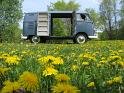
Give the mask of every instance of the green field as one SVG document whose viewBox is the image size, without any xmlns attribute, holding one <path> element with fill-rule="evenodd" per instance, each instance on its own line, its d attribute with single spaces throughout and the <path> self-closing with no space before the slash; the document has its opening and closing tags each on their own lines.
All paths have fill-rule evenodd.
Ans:
<svg viewBox="0 0 124 93">
<path fill-rule="evenodd" d="M 75 44 L 36 44 L 38 45 L 32 44 L 15 44 L 17 43 L 9 44 L 0 44 L 0 93 L 124 93 L 124 41 L 89 41 L 83 45 Z"/>
</svg>

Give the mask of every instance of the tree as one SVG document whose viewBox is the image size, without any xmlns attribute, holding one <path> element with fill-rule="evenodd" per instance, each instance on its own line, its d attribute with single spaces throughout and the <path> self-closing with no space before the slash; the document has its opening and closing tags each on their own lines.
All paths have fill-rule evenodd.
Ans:
<svg viewBox="0 0 124 93">
<path fill-rule="evenodd" d="M 74 0 L 70 0 L 69 2 L 65 2 L 64 0 L 60 0 L 54 3 L 51 3 L 51 4 L 48 8 L 49 11 L 75 11 L 79 9 L 80 6 L 77 2 L 76 4 Z M 61 18 L 63 19 L 54 19 L 54 24 L 56 28 L 55 28 L 53 32 L 54 32 L 54 34 L 58 36 L 58 35 L 61 36 L 68 36 L 70 34 L 71 30 L 71 20 L 67 18 L 65 19 Z"/>
<path fill-rule="evenodd" d="M 124 0 L 122 0 L 120 1 L 121 7 L 121 14 L 120 12 L 121 16 L 122 21 L 124 21 Z"/>
<path fill-rule="evenodd" d="M 102 21 L 103 19 L 104 25 L 105 30 L 108 34 L 109 39 L 113 39 L 113 35 L 112 34 L 113 32 L 111 31 L 116 31 L 117 29 L 117 14 L 116 16 L 117 10 L 117 0 L 102 0 L 101 4 L 100 5 L 100 9 L 101 17 Z"/>
<path fill-rule="evenodd" d="M 76 4 L 74 0 L 70 0 L 69 2 L 65 2 L 64 0 L 58 0 L 58 1 L 54 3 L 50 3 L 52 4 L 48 7 L 48 10 L 52 11 L 56 10 L 61 11 L 75 11 L 79 9 L 80 6 L 77 2 Z"/>
<path fill-rule="evenodd" d="M 124 39 L 124 0 L 121 0 L 120 2 L 121 6 L 120 17 L 121 15 L 120 28 L 120 35 L 119 33 L 120 39 Z"/>
<path fill-rule="evenodd" d="M 14 35 L 14 33 L 11 29 L 12 27 L 13 29 L 13 27 L 18 29 L 19 22 L 22 17 L 22 11 L 21 7 L 22 3 L 22 0 L 1 0 L 0 3 L 0 41 L 2 42 L 5 38 L 9 40 L 10 37 L 11 39 Z M 7 36 L 9 37 L 5 37 L 5 34 L 9 34 Z"/>
</svg>

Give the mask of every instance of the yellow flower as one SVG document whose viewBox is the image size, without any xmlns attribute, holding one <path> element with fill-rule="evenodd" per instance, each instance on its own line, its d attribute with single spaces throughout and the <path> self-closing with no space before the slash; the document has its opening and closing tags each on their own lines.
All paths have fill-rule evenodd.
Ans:
<svg viewBox="0 0 124 93">
<path fill-rule="evenodd" d="M 55 58 L 53 62 L 51 63 L 55 65 L 63 64 L 63 60 L 59 57 L 57 58 Z"/>
<path fill-rule="evenodd" d="M 55 57 L 49 55 L 49 56 L 39 58 L 38 60 L 40 64 L 45 64 L 49 62 L 53 62 L 55 59 Z"/>
<path fill-rule="evenodd" d="M 56 75 L 58 72 L 59 71 L 51 67 L 47 67 L 43 72 L 43 76 Z"/>
<path fill-rule="evenodd" d="M 80 53 L 79 58 L 83 58 L 83 54 L 81 54 Z"/>
<path fill-rule="evenodd" d="M 119 55 L 118 51 L 112 51 L 111 54 L 111 56 L 114 56 Z"/>
<path fill-rule="evenodd" d="M 0 67 L 0 73 L 4 75 L 9 69 L 10 71 L 10 68 L 8 68 Z"/>
<path fill-rule="evenodd" d="M 95 83 L 94 82 L 90 82 L 87 86 L 88 87 L 95 87 Z"/>
<path fill-rule="evenodd" d="M 79 69 L 79 66 L 75 65 L 72 65 L 71 68 L 71 70 L 75 71 Z"/>
<path fill-rule="evenodd" d="M 103 57 L 102 56 L 101 60 L 105 60 L 107 58 Z"/>
<path fill-rule="evenodd" d="M 108 62 L 105 60 L 100 61 L 101 64 L 104 64 Z"/>
<path fill-rule="evenodd" d="M 21 86 L 20 85 L 18 82 L 12 82 L 8 80 L 4 82 L 4 87 L 2 89 L 1 93 L 13 93 L 13 92 L 18 90 Z"/>
<path fill-rule="evenodd" d="M 82 65 L 87 66 L 89 66 L 89 62 L 83 62 Z"/>
<path fill-rule="evenodd" d="M 28 91 L 34 92 L 35 91 L 38 89 L 39 89 L 38 80 L 37 76 L 34 74 L 30 72 L 26 71 L 24 72 L 23 73 L 19 78 L 19 82 L 23 88 L 24 88 Z"/>
<path fill-rule="evenodd" d="M 105 82 L 107 83 L 105 84 L 109 85 L 112 85 L 113 84 L 113 80 L 109 80 Z"/>
<path fill-rule="evenodd" d="M 122 77 L 120 76 L 116 77 L 114 77 L 113 80 L 114 83 L 122 83 Z"/>
<path fill-rule="evenodd" d="M 115 77 L 111 80 L 106 81 L 106 84 L 111 85 L 115 83 L 122 83 L 122 77 L 120 76 L 116 77 Z"/>
<path fill-rule="evenodd" d="M 96 57 L 91 54 L 87 53 L 86 54 L 82 54 L 78 56 L 83 59 L 88 59 L 93 61 L 96 62 L 98 60 L 95 58 Z"/>
<path fill-rule="evenodd" d="M 120 67 L 124 67 L 124 62 L 117 62 L 117 63 Z"/>
<path fill-rule="evenodd" d="M 52 90 L 52 93 L 78 93 L 81 92 L 77 89 L 78 88 L 69 84 L 62 83 L 58 83 L 55 87 L 54 85 L 51 90 Z"/>
<path fill-rule="evenodd" d="M 57 74 L 55 77 L 56 80 L 60 82 L 66 81 L 70 80 L 70 77 L 68 75 L 64 74 Z"/>
<path fill-rule="evenodd" d="M 6 57 L 6 58 L 5 62 L 9 64 L 10 66 L 10 64 L 14 64 L 18 65 L 20 60 L 21 59 L 17 56 L 9 56 L 11 57 Z"/>
<path fill-rule="evenodd" d="M 112 66 L 116 66 L 116 62 L 112 62 L 111 64 Z"/>
<path fill-rule="evenodd" d="M 0 59 L 3 59 L 10 56 L 10 55 L 6 53 L 2 53 L 4 54 L 1 54 Z"/>
<path fill-rule="evenodd" d="M 98 67 L 98 68 L 103 66 L 103 64 L 98 63 L 97 62 L 96 67 Z"/>
<path fill-rule="evenodd" d="M 122 50 L 118 50 L 119 53 L 123 53 L 124 51 Z"/>
<path fill-rule="evenodd" d="M 108 61 L 114 61 L 122 59 L 121 58 L 121 56 L 115 56 L 117 55 L 113 56 L 110 56 L 108 59 Z"/>
</svg>

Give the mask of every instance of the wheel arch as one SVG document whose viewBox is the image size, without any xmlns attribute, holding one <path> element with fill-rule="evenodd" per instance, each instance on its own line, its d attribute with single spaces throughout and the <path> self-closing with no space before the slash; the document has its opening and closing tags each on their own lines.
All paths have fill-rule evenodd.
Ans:
<svg viewBox="0 0 124 93">
<path fill-rule="evenodd" d="M 82 32 L 78 32 L 75 36 L 75 37 L 80 34 L 82 34 L 86 36 L 88 40 L 89 38 L 87 34 L 88 33 Z"/>
</svg>

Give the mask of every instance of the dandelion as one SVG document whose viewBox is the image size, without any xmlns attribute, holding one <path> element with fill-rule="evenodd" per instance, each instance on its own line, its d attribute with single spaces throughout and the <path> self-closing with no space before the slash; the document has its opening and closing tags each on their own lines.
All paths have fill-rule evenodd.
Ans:
<svg viewBox="0 0 124 93">
<path fill-rule="evenodd" d="M 60 82 L 62 82 L 70 80 L 70 77 L 68 75 L 64 74 L 57 74 L 55 77 L 56 80 Z"/>
<path fill-rule="evenodd" d="M 122 50 L 118 50 L 119 53 L 123 53 L 124 51 Z"/>
<path fill-rule="evenodd" d="M 75 65 L 72 65 L 71 68 L 72 71 L 75 71 L 79 69 L 79 66 Z"/>
<path fill-rule="evenodd" d="M 116 62 L 112 62 L 111 64 L 112 66 L 116 66 Z"/>
<path fill-rule="evenodd" d="M 23 88 L 24 88 L 28 91 L 34 92 L 35 91 L 39 88 L 38 81 L 38 79 L 36 75 L 30 72 L 27 71 L 23 72 L 23 73 L 19 78 L 19 82 Z"/>
<path fill-rule="evenodd" d="M 87 84 L 87 87 L 95 87 L 95 83 L 93 82 L 89 82 L 91 83 Z"/>
<path fill-rule="evenodd" d="M 122 77 L 120 76 L 116 77 L 114 77 L 113 80 L 114 83 L 122 83 Z"/>
<path fill-rule="evenodd" d="M 119 55 L 118 51 L 112 51 L 111 56 L 114 56 Z"/>
<path fill-rule="evenodd" d="M 53 86 L 51 90 L 54 91 L 51 93 L 78 93 L 81 92 L 77 89 L 78 88 L 69 84 L 63 83 L 59 83 L 55 86 Z"/>
<path fill-rule="evenodd" d="M 105 60 L 107 58 L 103 57 L 102 56 L 101 60 Z"/>
<path fill-rule="evenodd" d="M 98 68 L 103 66 L 103 64 L 98 63 L 97 62 L 96 67 L 98 67 Z"/>
<path fill-rule="evenodd" d="M 116 77 L 115 77 L 111 80 L 106 81 L 107 86 L 108 85 L 111 85 L 115 83 L 122 83 L 122 77 L 120 76 Z"/>
<path fill-rule="evenodd" d="M 18 90 L 18 88 L 19 90 L 21 86 L 20 85 L 18 82 L 12 82 L 8 80 L 4 82 L 4 87 L 2 89 L 1 93 L 13 93 L 13 92 Z"/>
<path fill-rule="evenodd" d="M 45 64 L 51 62 L 53 62 L 55 59 L 55 57 L 49 55 L 49 56 L 39 58 L 38 60 L 40 64 Z"/>
<path fill-rule="evenodd" d="M 109 62 L 119 60 L 122 58 L 119 56 L 114 55 L 116 56 L 110 56 L 108 59 L 108 61 L 111 61 Z"/>
<path fill-rule="evenodd" d="M 107 83 L 105 84 L 109 85 L 112 85 L 113 84 L 113 80 L 109 80 L 105 82 Z"/>
<path fill-rule="evenodd" d="M 10 56 L 10 55 L 6 53 L 2 53 L 4 54 L 1 54 L 0 59 L 5 59 L 5 58 Z"/>
<path fill-rule="evenodd" d="M 3 75 L 9 70 L 11 69 L 9 68 L 0 67 L 0 73 Z"/>
<path fill-rule="evenodd" d="M 104 64 L 108 62 L 105 60 L 100 61 L 101 64 Z"/>
<path fill-rule="evenodd" d="M 51 67 L 47 67 L 43 72 L 43 76 L 45 76 L 56 75 L 58 72 L 59 71 Z"/>
<path fill-rule="evenodd" d="M 124 62 L 117 62 L 117 63 L 120 67 L 124 67 Z"/>
<path fill-rule="evenodd" d="M 82 65 L 87 66 L 89 66 L 89 62 L 83 62 Z"/>
<path fill-rule="evenodd" d="M 9 56 L 8 58 L 7 56 L 5 62 L 10 65 L 13 64 L 14 64 L 18 65 L 20 60 L 21 59 L 17 56 Z"/>
<path fill-rule="evenodd" d="M 63 64 L 63 60 L 59 57 L 57 58 L 55 58 L 53 62 L 51 63 L 55 65 Z"/>
</svg>

